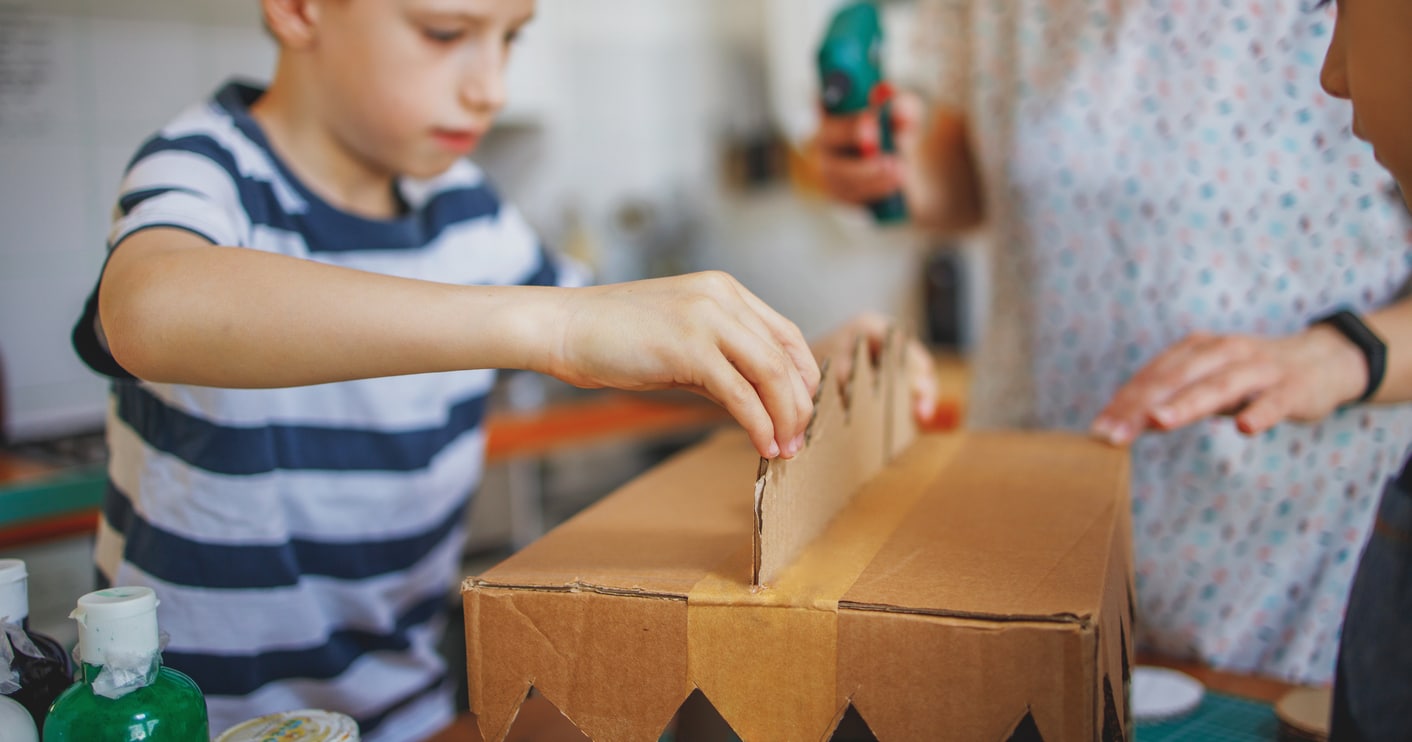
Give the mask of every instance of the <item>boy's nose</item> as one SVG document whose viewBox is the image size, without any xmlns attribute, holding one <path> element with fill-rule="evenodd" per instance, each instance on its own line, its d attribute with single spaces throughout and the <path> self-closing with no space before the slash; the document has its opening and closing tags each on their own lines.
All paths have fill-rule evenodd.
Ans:
<svg viewBox="0 0 1412 742">
<path fill-rule="evenodd" d="M 473 110 L 495 112 L 501 109 L 506 101 L 505 71 L 508 55 L 488 50 L 486 53 L 476 54 L 469 64 L 462 83 L 460 94 L 463 104 Z"/>
</svg>

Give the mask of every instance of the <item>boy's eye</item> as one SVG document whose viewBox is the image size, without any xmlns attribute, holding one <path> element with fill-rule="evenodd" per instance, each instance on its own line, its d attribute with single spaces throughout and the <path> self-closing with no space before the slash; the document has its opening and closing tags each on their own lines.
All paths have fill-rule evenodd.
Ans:
<svg viewBox="0 0 1412 742">
<path fill-rule="evenodd" d="M 427 27 L 423 29 L 423 35 L 428 39 L 434 42 L 441 43 L 452 43 L 461 39 L 466 33 L 464 29 L 456 28 L 441 28 Z"/>
</svg>

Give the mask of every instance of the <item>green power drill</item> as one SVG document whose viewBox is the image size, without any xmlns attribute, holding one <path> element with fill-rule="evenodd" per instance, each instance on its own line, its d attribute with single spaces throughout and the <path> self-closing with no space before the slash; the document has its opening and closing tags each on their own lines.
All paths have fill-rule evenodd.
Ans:
<svg viewBox="0 0 1412 742">
<path fill-rule="evenodd" d="M 824 108 L 830 114 L 851 114 L 868 109 L 871 105 L 878 104 L 879 116 L 880 146 L 883 152 L 895 152 L 890 87 L 884 83 L 882 64 L 883 33 L 878 8 L 873 2 L 853 2 L 835 12 L 819 49 L 817 59 Z M 901 190 L 868 205 L 877 223 L 895 223 L 907 220 L 907 209 Z"/>
</svg>

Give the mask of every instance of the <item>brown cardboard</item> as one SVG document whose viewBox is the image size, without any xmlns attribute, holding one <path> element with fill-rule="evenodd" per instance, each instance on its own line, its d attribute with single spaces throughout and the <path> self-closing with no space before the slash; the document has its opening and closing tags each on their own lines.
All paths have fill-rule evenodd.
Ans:
<svg viewBox="0 0 1412 742">
<path fill-rule="evenodd" d="M 904 378 L 906 341 L 895 331 L 886 337 L 876 369 L 869 360 L 865 342 L 855 344 L 852 375 L 842 387 L 835 383 L 822 383 L 816 400 L 816 414 L 808 429 L 806 448 L 793 460 L 761 461 L 761 474 L 756 481 L 756 517 L 753 584 L 770 584 L 828 524 L 843 505 L 889 461 L 909 445 L 917 434 L 910 411 L 908 390 L 901 383 L 882 383 Z"/>
<path fill-rule="evenodd" d="M 597 740 L 655 740 L 681 702 L 697 687 L 746 742 L 825 739 L 851 703 L 880 740 L 1007 740 L 1022 723 L 1047 741 L 1127 738 L 1125 664 L 1131 653 L 1131 561 L 1125 453 L 1076 436 L 1048 433 L 970 433 L 920 436 L 895 459 L 861 484 L 856 494 L 811 512 L 806 488 L 784 493 L 797 516 L 819 525 L 819 537 L 794 540 L 795 558 L 772 561 L 769 535 L 760 540 L 752 481 L 760 463 L 744 434 L 727 431 L 648 472 L 464 587 L 472 707 L 486 739 L 501 739 L 531 685 L 588 735 Z M 796 469 L 796 481 L 832 482 L 837 471 L 858 470 L 862 450 L 806 458 L 833 426 L 827 382 L 805 453 L 789 464 L 772 463 L 755 483 L 768 493 L 774 473 Z M 871 405 L 869 435 L 895 428 L 887 410 L 906 408 L 899 369 L 885 359 L 874 383 L 863 370 L 851 386 L 850 416 Z M 763 563 L 777 566 L 766 587 L 752 584 L 761 543 Z M 869 386 L 872 402 L 859 402 L 858 384 Z"/>
</svg>

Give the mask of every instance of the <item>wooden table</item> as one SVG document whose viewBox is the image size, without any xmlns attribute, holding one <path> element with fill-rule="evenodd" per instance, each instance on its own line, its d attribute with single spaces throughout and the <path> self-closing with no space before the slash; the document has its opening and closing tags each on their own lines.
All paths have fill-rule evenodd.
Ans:
<svg viewBox="0 0 1412 742">
<path fill-rule="evenodd" d="M 506 742 L 578 742 L 589 739 L 584 735 L 550 703 L 541 696 L 531 695 L 522 707 Z M 475 716 L 464 713 L 457 721 L 431 738 L 427 742 L 483 742 L 475 723 Z"/>
</svg>

